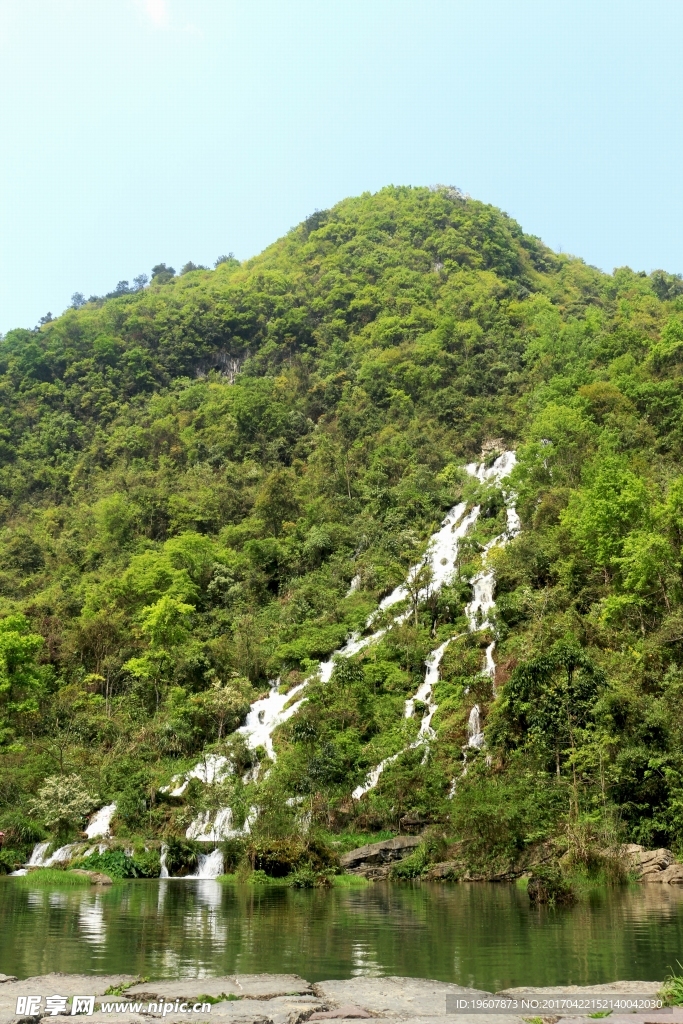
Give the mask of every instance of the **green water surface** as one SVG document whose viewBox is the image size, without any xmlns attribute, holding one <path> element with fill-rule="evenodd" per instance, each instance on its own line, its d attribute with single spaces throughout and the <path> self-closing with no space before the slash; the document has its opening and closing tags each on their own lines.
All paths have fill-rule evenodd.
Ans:
<svg viewBox="0 0 683 1024">
<path fill-rule="evenodd" d="M 122 972 L 154 978 L 264 972 L 294 972 L 311 981 L 360 975 L 400 975 L 441 979 L 492 991 L 513 985 L 594 984 L 620 979 L 660 980 L 683 959 L 683 893 L 671 886 L 647 886 L 608 890 L 575 907 L 531 909 L 526 893 L 512 885 L 476 884 L 379 884 L 362 889 L 302 890 L 224 887 L 210 880 L 129 881 L 106 890 L 30 888 L 7 878 L 0 880 L 0 972 L 24 977 L 51 972 Z"/>
</svg>

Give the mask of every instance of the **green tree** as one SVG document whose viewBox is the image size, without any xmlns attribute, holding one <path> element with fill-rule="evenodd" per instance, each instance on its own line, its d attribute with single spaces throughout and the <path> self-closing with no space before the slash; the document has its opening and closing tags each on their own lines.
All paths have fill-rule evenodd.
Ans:
<svg viewBox="0 0 683 1024">
<path fill-rule="evenodd" d="M 0 620 L 0 704 L 6 716 L 3 731 L 6 737 L 7 719 L 17 716 L 34 717 L 39 709 L 39 701 L 45 690 L 44 677 L 36 663 L 36 657 L 44 645 L 43 637 L 32 632 L 28 620 L 22 615 L 11 615 Z"/>
<path fill-rule="evenodd" d="M 124 666 L 131 674 L 153 686 L 157 710 L 161 701 L 162 687 L 171 675 L 179 650 L 189 635 L 189 621 L 195 607 L 182 602 L 169 594 L 165 594 L 154 604 L 143 609 L 140 618 L 140 632 L 148 646 L 143 656 L 130 659 Z"/>
</svg>

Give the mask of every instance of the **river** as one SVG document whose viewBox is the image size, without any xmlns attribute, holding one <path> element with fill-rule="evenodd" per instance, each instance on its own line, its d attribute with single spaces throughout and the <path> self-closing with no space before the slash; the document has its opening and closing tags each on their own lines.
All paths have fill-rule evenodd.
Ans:
<svg viewBox="0 0 683 1024">
<path fill-rule="evenodd" d="M 235 973 L 294 972 L 311 981 L 360 975 L 397 975 L 439 979 L 493 991 L 513 985 L 594 984 L 621 979 L 660 980 L 683 959 L 683 892 L 672 886 L 647 886 L 605 890 L 575 907 L 531 909 L 526 893 L 513 885 L 477 884 L 378 884 L 361 889 L 301 890 L 224 886 L 211 880 L 127 881 L 105 890 L 43 888 L 5 877 L 0 880 L 0 972 L 24 977 L 52 972 L 118 972 L 151 977 L 197 977 Z"/>
</svg>

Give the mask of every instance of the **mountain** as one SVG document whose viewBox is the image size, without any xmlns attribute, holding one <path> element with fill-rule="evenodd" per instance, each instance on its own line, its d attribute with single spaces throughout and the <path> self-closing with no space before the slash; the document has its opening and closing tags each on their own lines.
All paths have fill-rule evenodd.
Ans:
<svg viewBox="0 0 683 1024">
<path fill-rule="evenodd" d="M 0 343 L 0 824 L 6 834 L 1 863 L 12 869 L 37 840 L 69 838 L 93 808 L 114 804 L 113 834 L 138 841 L 200 836 L 222 807 L 225 837 L 248 821 L 253 844 L 315 828 L 323 839 L 390 832 L 414 822 L 464 849 L 470 869 L 499 869 L 542 842 L 585 853 L 620 839 L 683 849 L 683 625 L 681 565 L 683 534 L 683 279 L 660 270 L 648 276 L 623 267 L 609 276 L 528 236 L 510 217 L 452 188 L 388 188 L 318 211 L 255 259 L 180 274 L 160 264 L 149 286 L 75 307 L 35 330 L 11 330 Z M 471 516 L 442 587 L 429 539 L 455 507 L 451 526 Z M 319 673 L 318 666 L 356 634 L 361 640 L 382 633 Z M 397 603 L 377 612 L 378 603 L 408 579 Z M 485 583 L 496 607 L 471 602 Z M 259 713 L 277 727 L 255 739 Z M 374 787 L 367 775 L 387 759 Z"/>
</svg>

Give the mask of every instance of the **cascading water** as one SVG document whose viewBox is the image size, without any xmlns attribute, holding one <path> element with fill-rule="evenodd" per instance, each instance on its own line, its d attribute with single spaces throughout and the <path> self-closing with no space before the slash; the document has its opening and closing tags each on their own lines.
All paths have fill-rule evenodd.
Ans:
<svg viewBox="0 0 683 1024">
<path fill-rule="evenodd" d="M 457 523 L 461 520 L 466 508 L 466 503 L 460 503 L 453 508 L 444 519 L 440 528 L 430 539 L 422 563 L 412 567 L 408 572 L 408 579 L 413 579 L 425 564 L 431 571 L 430 589 L 437 590 L 452 578 L 458 551 L 458 540 L 469 530 L 471 523 L 462 523 L 455 529 Z M 410 593 L 405 585 L 400 585 L 379 603 L 378 609 L 368 620 L 368 625 L 373 621 L 377 614 L 408 598 Z M 469 519 L 473 515 L 475 521 L 479 511 L 478 506 L 470 515 Z M 419 600 L 423 600 L 427 595 L 426 591 L 420 591 Z"/>
<path fill-rule="evenodd" d="M 426 660 L 426 672 L 424 681 L 413 697 L 406 700 L 405 705 L 405 718 L 413 717 L 416 702 L 421 702 L 427 704 L 427 714 L 423 717 L 417 739 L 401 751 L 386 758 L 369 773 L 363 785 L 359 785 L 352 793 L 352 798 L 358 800 L 365 794 L 375 788 L 384 769 L 406 751 L 425 745 L 436 736 L 431 726 L 431 720 L 438 707 L 431 699 L 433 686 L 438 682 L 439 674 L 439 667 L 448 645 L 457 637 L 451 637 L 431 653 Z"/>
<path fill-rule="evenodd" d="M 468 731 L 469 737 L 468 742 L 468 746 L 472 748 L 480 749 L 484 746 L 485 740 L 483 731 L 481 725 L 481 718 L 479 705 L 475 704 L 471 709 L 468 721 Z"/>
<path fill-rule="evenodd" d="M 91 839 L 102 836 L 106 836 L 110 834 L 110 828 L 111 820 L 116 810 L 116 803 L 112 803 L 99 809 L 91 818 L 85 830 L 86 835 Z"/>
<path fill-rule="evenodd" d="M 305 681 L 283 695 L 279 691 L 279 679 L 272 684 L 270 692 L 267 697 L 259 699 L 252 704 L 245 723 L 237 732 L 244 736 L 250 749 L 255 749 L 260 746 L 264 747 L 273 762 L 276 758 L 272 740 L 272 734 L 277 726 L 287 721 L 298 709 L 302 701 L 298 701 L 293 704 L 288 703 L 306 686 Z"/>
<path fill-rule="evenodd" d="M 219 848 L 208 854 L 199 854 L 197 871 L 193 874 L 186 877 L 193 879 L 214 879 L 223 873 L 223 853 Z"/>
<path fill-rule="evenodd" d="M 171 797 L 179 797 L 183 795 L 192 778 L 196 778 L 206 785 L 222 781 L 231 771 L 231 765 L 228 758 L 221 755 L 209 754 L 183 776 L 174 776 L 170 784 L 161 788 L 161 792 L 169 793 Z M 181 785 L 176 785 L 182 779 Z"/>
<path fill-rule="evenodd" d="M 482 673 L 488 676 L 493 680 L 495 679 L 496 665 L 493 657 L 493 653 L 495 649 L 495 641 L 492 641 L 487 647 L 485 653 L 485 667 Z"/>
<path fill-rule="evenodd" d="M 490 570 L 481 573 L 472 580 L 473 598 L 466 608 L 466 613 L 469 624 L 470 631 L 474 632 L 481 629 L 490 628 L 491 624 L 488 618 L 489 614 L 496 605 L 493 596 L 495 584 L 494 572 Z"/>
<path fill-rule="evenodd" d="M 412 717 L 416 700 L 427 703 L 428 713 L 423 719 L 417 740 L 404 749 L 414 749 L 435 736 L 430 722 L 438 706 L 431 701 L 432 687 L 438 681 L 439 665 L 448 644 L 455 638 L 451 638 L 427 657 L 425 680 L 414 696 L 406 701 L 406 717 Z M 450 520 L 451 539 L 451 558 L 439 563 L 439 586 L 450 579 L 456 564 L 459 540 L 467 534 L 477 521 L 481 508 L 476 505 L 463 520 L 464 504 L 454 508 L 445 521 L 441 531 L 433 537 L 427 551 L 434 551 L 445 542 L 446 525 Z M 485 569 L 473 581 L 473 598 L 465 610 L 471 632 L 492 627 L 488 617 L 494 608 L 495 573 Z M 512 471 L 516 462 L 515 452 L 502 453 L 488 468 L 485 464 L 468 464 L 464 469 L 482 483 L 493 482 L 498 483 Z M 513 504 L 506 509 L 507 531 L 486 544 L 483 554 L 484 562 L 491 547 L 504 544 L 519 532 L 521 524 Z M 478 705 L 474 705 L 470 713 L 468 724 L 468 746 L 481 749 L 485 741 L 481 723 L 481 713 Z M 364 784 L 353 791 L 352 797 L 357 800 L 376 786 L 385 767 L 393 762 L 404 750 L 384 760 L 369 773 Z M 493 655 L 495 641 L 487 645 L 483 673 L 494 680 L 496 667 Z M 400 587 L 379 605 L 381 609 L 407 597 L 408 593 L 405 587 Z M 449 797 L 455 792 L 455 780 L 452 781 Z M 460 520 L 460 524 L 455 531 L 452 526 Z M 431 564 L 434 573 L 435 561 L 432 557 Z M 507 501 L 515 496 L 505 495 Z"/>
<path fill-rule="evenodd" d="M 279 680 L 275 680 L 268 695 L 254 702 L 251 706 L 245 724 L 236 731 L 245 738 L 249 748 L 253 750 L 260 746 L 265 748 L 271 760 L 277 760 L 272 738 L 275 729 L 295 714 L 305 698 L 290 703 L 307 685 L 308 679 L 284 694 L 279 692 Z M 463 520 L 466 503 L 460 503 L 449 512 L 438 531 L 433 535 L 428 544 L 425 559 L 431 570 L 430 590 L 434 591 L 450 580 L 455 569 L 460 539 L 468 533 L 478 518 L 480 506 L 475 506 Z M 337 658 L 349 658 L 380 639 L 386 633 L 386 629 L 381 629 L 366 637 L 361 637 L 359 633 L 352 634 L 344 645 L 319 665 L 317 675 L 324 684 L 331 678 Z M 184 776 L 174 778 L 169 786 L 162 788 L 172 796 L 182 796 L 191 778 L 196 777 L 205 782 L 218 781 L 231 771 L 226 760 L 214 756 L 216 761 L 223 761 L 212 779 L 207 779 L 203 761 Z M 366 626 L 370 627 L 377 614 L 407 599 L 409 595 L 404 585 L 400 585 L 381 601 L 376 612 L 368 618 Z M 419 571 L 420 565 L 410 569 L 409 575 Z M 404 621 L 406 614 L 394 621 Z M 427 595 L 426 591 L 420 594 L 422 600 Z"/>
<path fill-rule="evenodd" d="M 45 866 L 47 852 L 51 844 L 47 841 L 35 845 L 27 865 L 29 867 L 40 867 Z"/>
<path fill-rule="evenodd" d="M 408 579 L 413 578 L 426 564 L 430 570 L 430 584 L 417 594 L 421 602 L 452 579 L 456 568 L 460 541 L 472 530 L 480 515 L 480 506 L 474 506 L 466 516 L 466 505 L 463 501 L 452 508 L 428 543 L 423 561 L 409 570 Z M 251 706 L 245 724 L 238 730 L 252 750 L 263 746 L 271 760 L 277 760 L 272 738 L 275 729 L 294 715 L 306 698 L 299 695 L 307 685 L 308 679 L 284 694 L 279 692 L 279 680 L 275 680 L 267 696 L 256 701 Z M 450 640 L 431 653 L 426 662 L 427 671 L 424 682 L 416 694 L 406 702 L 406 717 L 412 716 L 415 701 L 426 701 L 428 710 L 422 721 L 418 738 L 406 750 L 421 745 L 434 736 L 431 721 L 437 708 L 431 700 L 432 687 L 438 679 L 438 666 Z M 489 614 L 495 606 L 493 597 L 495 582 L 493 570 L 484 570 L 473 582 L 473 599 L 465 610 L 471 631 L 490 627 Z M 383 628 L 366 637 L 353 633 L 343 646 L 320 664 L 316 674 L 324 684 L 330 681 L 337 658 L 349 658 L 380 639 L 387 631 Z M 511 472 L 516 462 L 515 452 L 509 451 L 497 457 L 491 465 L 471 463 L 465 470 L 483 484 L 491 482 L 498 484 Z M 231 813 L 229 808 L 222 808 L 211 826 L 205 811 L 189 827 L 187 835 L 215 840 L 231 831 Z M 192 776 L 208 784 L 226 776 L 232 770 L 227 760 L 212 754 L 216 766 L 212 772 L 205 770 L 206 760 L 185 775 L 180 785 L 163 787 L 174 796 L 182 796 Z M 367 619 L 366 628 L 370 628 L 378 615 L 410 597 L 408 589 L 403 583 L 380 601 L 377 610 Z M 507 512 L 507 532 L 485 545 L 484 556 L 492 546 L 504 543 L 519 532 L 520 524 L 514 505 L 510 503 Z M 385 767 L 399 756 L 400 752 L 387 758 L 369 773 L 364 785 L 356 788 L 352 794 L 355 800 L 375 786 Z M 487 649 L 484 673 L 494 678 L 493 642 Z M 355 577 L 347 596 L 359 588 L 360 580 Z M 393 618 L 396 625 L 409 617 L 407 612 Z M 177 776 L 171 784 L 181 782 Z"/>
<path fill-rule="evenodd" d="M 48 856 L 47 852 L 51 845 L 49 841 L 39 843 L 35 845 L 30 858 L 25 868 L 44 868 L 68 863 L 77 856 L 84 856 L 89 852 L 88 845 L 84 843 L 70 843 L 57 849 Z M 102 844 L 99 848 L 101 853 L 107 848 Z"/>
</svg>

